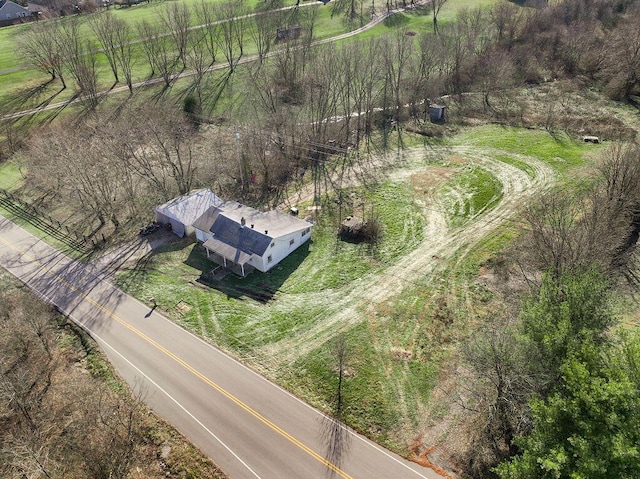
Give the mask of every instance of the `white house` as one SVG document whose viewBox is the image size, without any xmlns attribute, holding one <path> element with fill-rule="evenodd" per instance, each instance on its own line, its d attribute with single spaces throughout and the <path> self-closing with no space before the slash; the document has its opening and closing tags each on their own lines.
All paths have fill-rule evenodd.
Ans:
<svg viewBox="0 0 640 479">
<path fill-rule="evenodd" d="M 194 233 L 193 223 L 211 207 L 223 204 L 223 201 L 218 197 L 209 189 L 200 189 L 179 197 L 172 200 L 156 208 L 156 221 L 163 224 L 170 224 L 173 232 L 180 237 Z"/>
<path fill-rule="evenodd" d="M 197 219 L 194 224 L 197 239 L 202 242 L 207 252 L 208 258 L 242 276 L 246 276 L 253 268 L 263 272 L 270 270 L 296 249 L 309 240 L 312 224 L 308 222 L 276 210 L 262 212 L 233 201 L 229 201 L 220 205 L 212 206 Z"/>
</svg>

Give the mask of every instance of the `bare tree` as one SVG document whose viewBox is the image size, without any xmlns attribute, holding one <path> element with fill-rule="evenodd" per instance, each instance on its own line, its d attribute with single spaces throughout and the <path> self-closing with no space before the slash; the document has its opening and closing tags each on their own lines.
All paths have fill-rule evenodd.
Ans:
<svg viewBox="0 0 640 479">
<path fill-rule="evenodd" d="M 516 70 L 511 56 L 507 50 L 501 49 L 491 49 L 483 54 L 476 63 L 476 70 L 477 74 L 473 79 L 479 86 L 483 95 L 483 104 L 485 108 L 493 108 L 491 101 L 491 95 L 497 92 L 503 92 L 504 95 L 508 94 L 505 90 L 514 84 L 516 80 Z"/>
<path fill-rule="evenodd" d="M 248 13 L 248 9 L 244 0 L 227 0 L 217 5 L 216 15 L 219 23 L 218 27 L 220 36 L 222 51 L 231 72 L 235 71 L 238 61 L 242 58 L 244 51 L 244 41 L 246 17 Z"/>
<path fill-rule="evenodd" d="M 420 35 L 417 51 L 411 57 L 408 67 L 410 70 L 408 74 L 415 86 L 409 89 L 409 95 L 410 111 L 412 116 L 417 119 L 425 117 L 428 105 L 427 103 L 429 98 L 437 97 L 442 88 L 442 79 L 439 73 L 442 65 L 441 49 L 438 48 L 438 40 L 432 35 L 425 32 Z"/>
<path fill-rule="evenodd" d="M 640 21 L 637 15 L 632 15 L 627 20 L 612 31 L 610 43 L 612 47 L 608 49 L 608 59 L 606 67 L 609 79 L 606 89 L 612 98 L 628 101 L 637 90 L 640 85 Z"/>
<path fill-rule="evenodd" d="M 64 453 L 76 459 L 75 460 L 87 476 L 97 479 L 124 479 L 128 477 L 135 456 L 136 448 L 142 439 L 142 404 L 138 397 L 114 394 L 104 385 L 89 378 L 74 385 L 66 384 L 68 399 L 75 411 L 67 411 L 70 418 L 65 429 Z"/>
<path fill-rule="evenodd" d="M 314 39 L 314 31 L 319 15 L 319 9 L 316 5 L 312 7 L 304 8 L 298 12 L 300 23 L 302 27 L 303 31 L 304 42 L 308 45 L 310 45 Z"/>
<path fill-rule="evenodd" d="M 61 30 L 58 39 L 59 44 L 58 48 L 62 52 L 64 60 L 64 66 L 77 83 L 81 95 L 88 100 L 91 108 L 95 107 L 98 102 L 98 88 L 97 63 L 96 54 L 88 40 L 84 40 L 80 30 L 80 24 L 77 17 L 73 17 L 67 22 L 61 23 Z"/>
<path fill-rule="evenodd" d="M 192 32 L 189 38 L 189 46 L 187 56 L 187 65 L 196 73 L 192 76 L 193 82 L 193 88 L 196 93 L 198 104 L 202 105 L 202 84 L 205 76 L 211 64 L 211 58 L 207 50 L 207 31 L 199 30 Z"/>
<path fill-rule="evenodd" d="M 189 8 L 183 3 L 171 3 L 164 10 L 160 10 L 158 14 L 168 33 L 173 42 L 177 56 L 176 62 L 181 63 L 183 71 L 187 66 L 187 53 L 190 42 L 189 39 L 191 32 L 190 28 L 191 20 L 191 16 Z"/>
<path fill-rule="evenodd" d="M 476 332 L 463 346 L 462 351 L 466 367 L 461 380 L 463 391 L 458 399 L 459 404 L 470 413 L 473 419 L 468 432 L 471 442 L 467 457 L 470 471 L 477 477 L 484 477 L 501 460 L 512 456 L 517 450 L 514 441 L 515 437 L 527 433 L 530 426 L 530 413 L 528 402 L 536 394 L 538 387 L 535 371 L 529 364 L 526 347 L 519 339 L 516 323 L 502 317 Z"/>
<path fill-rule="evenodd" d="M 523 18 L 525 10 L 520 7 L 509 2 L 499 2 L 491 9 L 489 14 L 491 23 L 496 35 L 498 43 L 503 44 L 509 49 L 513 46 L 523 25 Z"/>
<path fill-rule="evenodd" d="M 4 291 L 0 298 L 0 380 L 0 443 L 3 447 L 0 451 L 0 473 L 4 477 L 38 477 L 52 477 L 58 473 L 56 462 L 52 457 L 54 443 L 50 439 L 51 424 L 45 406 L 51 392 L 57 360 L 53 350 L 55 346 L 55 331 L 50 323 L 51 311 L 47 306 L 30 298 L 27 293 L 16 293 L 9 295 Z M 24 306 L 29 303 L 29 312 Z"/>
<path fill-rule="evenodd" d="M 255 44 L 261 61 L 270 51 L 275 38 L 275 33 L 277 29 L 281 24 L 283 16 L 280 12 L 267 11 L 254 15 L 252 28 L 250 30 L 250 34 Z"/>
<path fill-rule="evenodd" d="M 327 460 L 336 465 L 340 466 L 342 462 L 342 458 L 346 455 L 350 444 L 350 439 L 349 432 L 345 425 L 345 415 L 346 403 L 344 391 L 347 372 L 349 356 L 348 346 L 343 335 L 339 335 L 333 348 L 336 362 L 335 367 L 337 377 L 333 396 L 331 402 L 331 409 L 328 417 L 324 420 L 323 439 L 326 444 L 326 456 Z"/>
<path fill-rule="evenodd" d="M 126 182 L 127 172 L 120 163 L 114 161 L 104 147 L 100 130 L 102 124 L 73 129 L 55 127 L 43 132 L 29 144 L 29 153 L 30 165 L 34 170 L 31 179 L 41 188 L 64 196 L 69 205 L 98 219 L 102 227 L 110 220 L 115 230 L 120 227 L 121 215 L 125 201 L 120 184 Z"/>
<path fill-rule="evenodd" d="M 165 88 L 169 88 L 174 75 L 177 63 L 177 58 L 173 49 L 172 50 L 170 40 L 165 33 L 162 25 L 156 25 L 152 24 L 146 20 L 143 20 L 137 24 L 139 36 L 144 40 L 141 44 L 149 65 L 151 66 L 151 78 L 157 72 L 161 75 L 165 83 Z"/>
<path fill-rule="evenodd" d="M 24 57 L 30 59 L 31 63 L 38 69 L 51 76 L 52 80 L 59 78 L 62 84 L 63 89 L 67 88 L 64 75 L 64 62 L 63 53 L 61 49 L 60 34 L 60 24 L 56 22 L 41 22 L 32 25 L 23 35 L 18 38 L 18 47 Z"/>
<path fill-rule="evenodd" d="M 188 193 L 194 186 L 198 162 L 197 148 L 193 129 L 183 114 L 171 107 L 160 104 L 130 111 L 120 120 L 127 125 L 126 130 L 121 132 L 119 147 L 115 153 L 132 172 L 155 189 L 157 195 L 167 200 L 177 193 L 182 194 Z"/>
<path fill-rule="evenodd" d="M 120 18 L 114 18 L 112 22 L 112 27 L 115 46 L 114 53 L 118 64 L 125 78 L 125 80 L 131 94 L 133 93 L 133 68 L 134 64 L 133 45 L 131 39 L 131 28 L 127 22 Z"/>
<path fill-rule="evenodd" d="M 95 15 L 91 18 L 90 25 L 100 44 L 103 52 L 108 62 L 115 79 L 115 83 L 119 83 L 119 63 L 117 59 L 118 38 L 116 32 L 118 27 L 116 22 L 116 18 L 109 11 Z"/>
<path fill-rule="evenodd" d="M 466 32 L 462 25 L 457 22 L 453 24 L 448 24 L 441 28 L 438 35 L 439 47 L 441 49 L 442 69 L 443 74 L 447 77 L 447 81 L 450 85 L 451 90 L 456 93 L 460 93 L 467 80 L 465 73 L 465 67 L 470 57 L 471 53 L 468 48 L 468 44 Z"/>
<path fill-rule="evenodd" d="M 520 263 L 526 265 L 523 270 L 534 268 L 539 272 L 547 272 L 556 278 L 568 273 L 580 272 L 592 266 L 597 266 L 600 271 L 608 272 L 628 237 L 631 227 L 629 216 L 624 215 L 627 220 L 613 216 L 607 200 L 599 186 L 595 186 L 580 195 L 557 191 L 549 193 L 525 210 L 524 217 L 528 227 L 528 234 L 524 236 L 520 245 Z"/>
<path fill-rule="evenodd" d="M 336 59 L 337 54 L 334 45 L 330 44 L 319 48 L 312 64 L 304 76 L 305 92 L 305 106 L 310 125 L 310 137 L 313 142 L 323 145 L 330 139 L 327 135 L 330 126 L 337 111 L 338 99 L 337 89 L 340 88 L 340 72 L 338 63 Z"/>
<path fill-rule="evenodd" d="M 198 22 L 201 26 L 201 30 L 205 32 L 203 38 L 210 57 L 210 66 L 216 61 L 217 54 L 220 48 L 220 31 L 216 9 L 216 5 L 207 0 L 202 0 L 194 6 Z"/>
<path fill-rule="evenodd" d="M 442 7 L 448 0 L 428 0 L 431 7 L 432 13 L 432 18 L 434 33 L 438 34 L 438 16 Z"/>
<path fill-rule="evenodd" d="M 390 91 L 390 97 L 385 104 L 385 107 L 390 106 L 393 110 L 393 114 L 396 121 L 400 121 L 401 111 L 406 102 L 403 96 L 407 79 L 406 75 L 408 71 L 409 62 L 413 54 L 414 43 L 412 38 L 406 35 L 404 31 L 400 31 L 393 37 L 386 37 L 387 45 L 385 59 L 385 67 L 386 75 L 385 83 L 387 86 L 387 91 Z"/>
</svg>

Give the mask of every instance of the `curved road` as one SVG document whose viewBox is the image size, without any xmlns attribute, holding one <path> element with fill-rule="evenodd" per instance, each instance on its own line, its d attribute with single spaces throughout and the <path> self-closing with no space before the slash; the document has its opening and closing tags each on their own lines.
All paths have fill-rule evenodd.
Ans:
<svg viewBox="0 0 640 479">
<path fill-rule="evenodd" d="M 435 472 L 403 459 L 359 435 L 343 428 L 335 429 L 328 418 L 285 391 L 121 291 L 103 277 L 94 266 L 73 260 L 4 218 L 0 217 L 0 264 L 46 300 L 54 304 L 84 328 L 100 345 L 121 375 L 158 414 L 170 422 L 222 468 L 232 478 L 291 479 L 331 478 L 394 479 L 442 478 Z"/>
</svg>

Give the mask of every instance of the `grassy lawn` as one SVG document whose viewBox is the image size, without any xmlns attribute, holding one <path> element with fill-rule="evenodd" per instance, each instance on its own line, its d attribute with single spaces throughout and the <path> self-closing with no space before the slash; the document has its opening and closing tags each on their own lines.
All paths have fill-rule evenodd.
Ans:
<svg viewBox="0 0 640 479">
<path fill-rule="evenodd" d="M 131 270 L 121 274 L 118 279 L 120 285 L 139 298 L 155 297 L 162 308 L 189 329 L 243 355 L 254 354 L 258 348 L 276 343 L 285 337 L 306 329 L 335 311 L 325 303 L 326 294 L 338 294 L 358 278 L 382 270 L 386 265 L 415 248 L 422 239 L 424 220 L 419 210 L 413 203 L 410 189 L 403 184 L 387 183 L 368 191 L 357 191 L 372 206 L 383 227 L 382 241 L 373 252 L 369 245 L 348 243 L 337 239 L 337 211 L 327 206 L 324 218 L 314 226 L 311 244 L 301 247 L 267 274 L 255 271 L 245 279 L 230 276 L 210 287 L 199 284 L 200 276 L 215 267 L 206 258 L 203 250 L 198 245 L 175 241 L 159 251 L 144 268 Z M 274 297 L 264 305 L 253 298 Z M 396 211 L 405 211 L 399 216 Z"/>
<path fill-rule="evenodd" d="M 464 131 L 446 140 L 451 144 L 463 144 L 469 146 L 488 147 L 510 153 L 538 158 L 548 163 L 561 173 L 566 173 L 572 168 L 583 165 L 585 153 L 598 150 L 603 146 L 586 144 L 563 133 L 553 135 L 545 130 L 522 129 L 507 127 L 501 127 L 489 125 Z"/>
<path fill-rule="evenodd" d="M 492 208 L 502 199 L 503 193 L 500 181 L 484 169 L 477 167 L 465 167 L 464 171 L 458 174 L 444 185 L 440 195 L 446 207 L 451 225 L 456 227 L 461 226 L 467 221 Z"/>
<path fill-rule="evenodd" d="M 22 175 L 20 166 L 16 163 L 12 161 L 0 162 L 0 188 L 10 191 L 17 189 L 23 184 L 24 179 Z"/>
<path fill-rule="evenodd" d="M 524 161 L 508 155 L 496 155 L 495 159 L 502 162 L 513 166 L 524 172 L 531 178 L 535 178 L 535 171 L 533 167 Z"/>
<path fill-rule="evenodd" d="M 359 278 L 383 275 L 387 266 L 414 251 L 423 238 L 424 220 L 408 181 L 383 183 L 374 188 L 343 191 L 342 198 L 357 198 L 355 211 L 344 205 L 342 215 L 373 211 L 384 226 L 382 240 L 377 249 L 337 240 L 338 206 L 330 199 L 323 204 L 323 217 L 314 226 L 311 244 L 297 251 L 267 275 L 255 271 L 245 279 L 228 277 L 221 283 L 208 287 L 199 282 L 200 276 L 212 267 L 198 246 L 187 242 L 176 241 L 154 255 L 145 267 L 120 273 L 118 283 L 139 298 L 155 297 L 163 311 L 190 330 L 239 356 L 303 398 L 330 411 L 336 387 L 335 337 L 291 362 L 271 366 L 268 351 L 278 350 L 280 344 L 309 330 L 340 311 L 337 300 L 353 288 Z M 443 373 L 461 337 L 468 332 L 476 318 L 489 314 L 492 295 L 477 279 L 480 267 L 509 245 L 517 231 L 507 224 L 469 250 L 458 252 L 439 273 L 416 282 L 390 300 L 377 306 L 374 315 L 341 332 L 347 347 L 347 376 L 344 383 L 345 415 L 350 424 L 396 450 L 406 452 L 406 431 L 419 431 L 430 406 L 432 389 Z M 554 165 L 565 165 L 556 158 L 564 158 L 570 167 L 581 165 L 584 145 L 567 140 L 559 142 L 545 132 L 486 127 L 463 131 L 448 142 L 452 145 L 489 147 L 502 150 L 497 158 L 518 167 L 531 176 L 535 172 L 520 155 L 540 157 Z M 494 206 L 502 197 L 501 183 L 484 169 L 476 167 L 459 171 L 448 179 L 443 191 L 454 188 L 466 192 L 465 201 L 459 205 L 460 215 L 453 215 L 453 221 L 464 221 Z M 272 297 L 267 303 L 252 299 L 257 292 Z M 447 413 L 443 405 L 437 414 Z"/>
</svg>

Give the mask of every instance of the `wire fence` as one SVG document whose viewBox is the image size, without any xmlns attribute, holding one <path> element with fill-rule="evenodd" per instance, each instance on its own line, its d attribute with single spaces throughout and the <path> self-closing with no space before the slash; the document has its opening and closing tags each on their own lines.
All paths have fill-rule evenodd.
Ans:
<svg viewBox="0 0 640 479">
<path fill-rule="evenodd" d="M 33 226 L 66 245 L 80 252 L 88 253 L 95 249 L 97 245 L 95 240 L 88 237 L 74 229 L 52 217 L 37 206 L 26 202 L 13 193 L 4 189 L 0 188 L 0 204 L 13 214 L 26 221 Z"/>
</svg>

